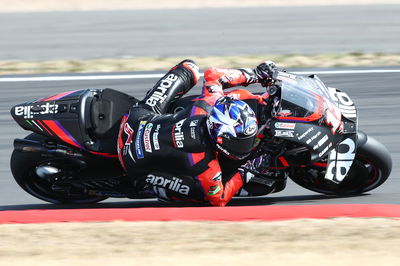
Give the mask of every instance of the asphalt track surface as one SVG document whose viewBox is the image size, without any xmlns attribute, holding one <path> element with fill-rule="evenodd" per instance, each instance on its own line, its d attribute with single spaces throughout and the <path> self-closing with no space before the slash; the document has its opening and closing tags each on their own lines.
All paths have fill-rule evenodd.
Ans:
<svg viewBox="0 0 400 266">
<path fill-rule="evenodd" d="M 400 40 L 400 5 L 358 5 L 352 6 L 285 7 L 235 8 L 167 10 L 80 12 L 16 13 L 0 13 L 0 60 L 12 59 L 33 60 L 59 59 L 111 58 L 146 56 L 191 56 L 267 54 L 326 53 L 338 53 L 358 51 L 365 52 L 379 52 L 398 53 Z"/>
<path fill-rule="evenodd" d="M 366 194 L 355 197 L 330 197 L 308 191 L 290 182 L 285 190 L 276 194 L 256 199 L 234 199 L 230 205 L 299 205 L 332 204 L 400 204 L 400 168 L 398 164 L 400 157 L 400 145 L 398 138 L 400 127 L 400 110 L 398 106 L 400 99 L 400 73 L 352 74 L 342 74 L 320 74 L 321 79 L 329 86 L 340 88 L 347 92 L 356 104 L 359 111 L 360 129 L 382 142 L 391 152 L 393 160 L 393 169 L 389 180 L 379 188 Z M 145 92 L 156 82 L 156 78 L 144 78 L 140 79 L 116 79 L 61 81 L 0 82 L 0 126 L 1 130 L 0 141 L 0 210 L 41 209 L 64 208 L 113 208 L 158 207 L 185 206 L 179 203 L 173 204 L 160 203 L 153 200 L 129 200 L 114 199 L 101 203 L 82 206 L 58 206 L 45 203 L 29 195 L 19 188 L 14 181 L 9 169 L 9 160 L 12 149 L 13 138 L 24 137 L 27 133 L 16 125 L 10 116 L 9 111 L 12 106 L 19 103 L 69 90 L 93 88 L 112 88 L 120 90 L 140 98 L 144 96 Z M 201 87 L 197 86 L 190 93 L 198 93 Z M 256 91 L 260 89 L 254 86 L 250 90 Z M 139 74 L 137 73 L 121 73 L 125 74 Z"/>
</svg>

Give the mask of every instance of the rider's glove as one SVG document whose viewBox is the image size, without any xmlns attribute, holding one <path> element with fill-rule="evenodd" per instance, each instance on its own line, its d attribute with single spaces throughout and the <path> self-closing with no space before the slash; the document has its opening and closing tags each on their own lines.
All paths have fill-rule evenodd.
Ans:
<svg viewBox="0 0 400 266">
<path fill-rule="evenodd" d="M 265 61 L 259 65 L 254 69 L 254 73 L 255 73 L 257 77 L 259 82 L 264 86 L 268 85 L 269 84 L 271 80 L 275 80 L 277 78 L 278 74 L 279 73 L 275 63 L 271 61 Z"/>
<path fill-rule="evenodd" d="M 266 154 L 262 155 L 249 160 L 243 165 L 238 169 L 241 174 L 243 182 L 243 183 L 247 183 L 251 181 L 252 178 L 258 175 L 262 175 L 267 171 L 269 166 L 270 166 L 270 156 Z"/>
</svg>

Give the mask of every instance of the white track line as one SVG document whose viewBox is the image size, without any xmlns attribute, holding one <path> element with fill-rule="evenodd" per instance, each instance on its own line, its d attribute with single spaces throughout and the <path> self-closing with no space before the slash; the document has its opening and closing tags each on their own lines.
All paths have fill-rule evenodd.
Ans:
<svg viewBox="0 0 400 266">
<path fill-rule="evenodd" d="M 26 82 L 59 81 L 68 81 L 91 80 L 111 80 L 134 79 L 145 79 L 160 78 L 165 74 L 127 74 L 125 75 L 87 75 L 65 76 L 51 76 L 21 77 L 8 77 L 0 78 L 0 82 Z M 386 70 L 382 69 L 373 69 L 369 70 L 326 70 L 306 71 L 294 72 L 292 73 L 305 75 L 312 74 L 330 75 L 341 74 L 369 74 L 392 73 L 400 73 L 400 69 L 390 69 Z"/>
</svg>

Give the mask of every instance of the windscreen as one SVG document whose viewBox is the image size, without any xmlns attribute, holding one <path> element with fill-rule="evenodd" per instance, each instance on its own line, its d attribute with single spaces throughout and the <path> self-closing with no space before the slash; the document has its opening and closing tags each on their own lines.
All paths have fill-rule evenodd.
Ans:
<svg viewBox="0 0 400 266">
<path fill-rule="evenodd" d="M 281 99 L 281 113 L 293 117 L 302 118 L 307 117 L 311 115 L 316 112 L 318 107 L 318 103 L 316 97 L 310 92 L 306 90 L 299 88 L 292 84 L 285 82 L 282 84 Z"/>
<path fill-rule="evenodd" d="M 335 109 L 334 102 L 329 94 L 328 90 L 319 78 L 315 76 L 312 78 L 288 74 L 285 76 L 279 76 L 282 82 L 281 91 L 281 98 L 280 109 L 277 115 L 281 117 L 304 118 L 309 118 L 308 121 L 316 120 L 325 114 L 326 108 Z"/>
</svg>

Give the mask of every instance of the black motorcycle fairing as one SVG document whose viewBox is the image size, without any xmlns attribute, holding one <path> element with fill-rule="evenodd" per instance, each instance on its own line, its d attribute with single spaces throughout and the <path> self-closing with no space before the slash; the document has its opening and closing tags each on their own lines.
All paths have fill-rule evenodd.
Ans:
<svg viewBox="0 0 400 266">
<path fill-rule="evenodd" d="M 10 111 L 13 118 L 21 127 L 27 130 L 32 131 L 38 134 L 52 138 L 58 138 L 49 128 L 49 126 L 44 124 L 42 121 L 64 120 L 71 120 L 76 121 L 78 117 L 79 99 L 87 90 L 80 90 L 78 91 L 73 91 L 61 93 L 53 96 L 28 102 L 14 106 Z M 71 129 L 75 135 L 79 135 L 79 129 L 78 132 L 75 124 L 74 129 Z"/>
</svg>

